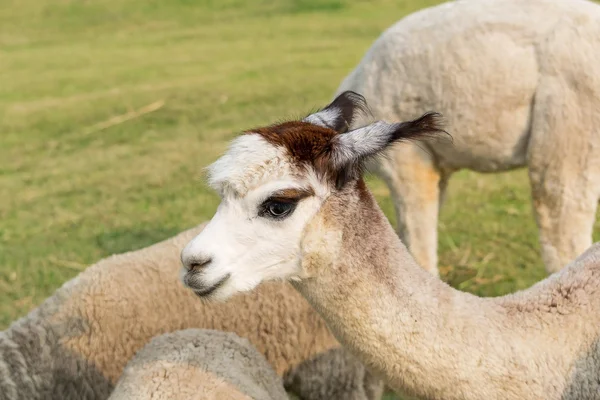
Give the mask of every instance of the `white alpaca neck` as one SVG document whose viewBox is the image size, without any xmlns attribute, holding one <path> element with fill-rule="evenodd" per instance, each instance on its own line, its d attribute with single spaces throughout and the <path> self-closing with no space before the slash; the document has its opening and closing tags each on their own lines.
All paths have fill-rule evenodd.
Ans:
<svg viewBox="0 0 600 400">
<path fill-rule="evenodd" d="M 375 372 L 385 378 L 393 389 L 428 399 L 460 400 L 501 399 L 562 399 L 568 391 L 573 372 L 573 363 L 585 356 L 597 334 L 596 323 L 582 324 L 580 315 L 574 313 L 567 315 L 545 312 L 549 299 L 560 286 L 557 278 L 552 277 L 527 293 L 499 298 L 481 298 L 455 290 L 419 267 L 400 241 L 370 194 L 366 192 L 359 196 L 342 196 L 328 200 L 321 212 L 308 226 L 303 246 L 305 252 L 303 262 L 308 278 L 293 284 L 322 315 L 337 338 Z M 572 305 L 566 304 L 564 310 L 572 310 Z"/>
</svg>

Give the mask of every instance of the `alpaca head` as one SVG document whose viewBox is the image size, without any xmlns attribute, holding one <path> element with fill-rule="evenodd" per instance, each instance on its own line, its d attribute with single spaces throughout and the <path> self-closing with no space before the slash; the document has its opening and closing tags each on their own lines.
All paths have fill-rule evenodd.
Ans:
<svg viewBox="0 0 600 400">
<path fill-rule="evenodd" d="M 438 132 L 437 114 L 429 113 L 413 121 L 388 124 L 381 121 L 350 131 L 349 126 L 366 107 L 365 98 L 353 92 L 343 92 L 329 105 L 299 121 L 292 121 L 248 131 L 234 140 L 225 154 L 209 167 L 209 184 L 222 197 L 216 213 L 202 232 L 186 245 L 181 254 L 183 283 L 199 296 L 216 300 L 224 300 L 236 293 L 251 290 L 263 281 L 279 279 L 302 279 L 301 244 L 304 228 L 318 212 L 326 199 L 355 186 L 361 179 L 361 167 L 366 159 L 378 154 L 391 144 L 404 139 L 417 138 L 425 134 Z"/>
</svg>

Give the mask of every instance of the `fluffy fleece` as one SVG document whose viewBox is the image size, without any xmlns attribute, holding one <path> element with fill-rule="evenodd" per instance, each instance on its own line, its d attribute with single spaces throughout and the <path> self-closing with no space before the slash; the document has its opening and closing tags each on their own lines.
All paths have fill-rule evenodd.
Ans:
<svg viewBox="0 0 600 400">
<path fill-rule="evenodd" d="M 339 348 L 329 350 L 316 356 L 312 359 L 305 362 L 297 368 L 288 372 L 284 376 L 284 385 L 286 389 L 296 394 L 303 400 L 333 399 L 356 400 L 379 398 L 383 395 L 384 387 L 382 381 L 367 370 L 361 362 L 348 352 Z M 336 382 L 346 382 L 347 386 L 326 384 L 331 381 Z M 355 376 L 351 379 L 346 376 L 349 371 L 354 371 Z"/>
<path fill-rule="evenodd" d="M 199 329 L 188 329 L 159 336 L 153 339 L 136 354 L 127 364 L 109 400 L 247 400 L 288 400 L 281 377 L 277 375 L 265 358 L 248 340 L 230 332 Z"/>
<path fill-rule="evenodd" d="M 188 328 L 203 328 L 230 331 L 247 338 L 263 354 L 279 375 L 321 352 L 339 346 L 321 319 L 299 295 L 286 284 L 278 283 L 265 287 L 258 293 L 240 296 L 228 304 L 206 304 L 182 286 L 177 276 L 181 267 L 180 252 L 184 245 L 204 228 L 204 223 L 166 240 L 143 249 L 109 257 L 89 267 L 77 277 L 66 283 L 38 307 L 0 333 L 0 399 L 12 400 L 23 399 L 100 400 L 108 397 L 129 359 L 153 337 L 165 333 Z M 353 380 L 354 372 L 349 370 L 348 378 Z M 347 382 L 338 382 L 343 386 L 348 386 Z M 338 385 L 331 381 L 326 385 Z"/>
<path fill-rule="evenodd" d="M 417 260 L 425 269 L 437 275 L 437 235 L 438 213 L 450 177 L 456 170 L 465 169 L 489 174 L 524 167 L 528 167 L 535 218 L 538 226 L 543 261 L 549 273 L 556 271 L 590 246 L 600 190 L 600 66 L 600 6 L 587 0 L 462 0 L 449 2 L 416 12 L 402 19 L 381 34 L 356 67 L 343 79 L 336 93 L 351 90 L 366 96 L 375 119 L 398 121 L 410 119 L 432 109 L 442 113 L 454 140 L 422 143 L 396 147 L 371 167 L 388 185 L 395 206 L 398 233 Z"/>
</svg>

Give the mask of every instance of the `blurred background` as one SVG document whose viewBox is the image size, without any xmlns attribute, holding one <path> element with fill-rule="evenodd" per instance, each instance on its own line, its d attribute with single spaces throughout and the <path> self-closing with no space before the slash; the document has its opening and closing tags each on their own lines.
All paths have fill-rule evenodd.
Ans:
<svg viewBox="0 0 600 400">
<path fill-rule="evenodd" d="M 205 184 L 202 169 L 222 153 L 228 141 L 244 129 L 302 115 L 330 101 L 336 88 L 383 30 L 407 14 L 441 2 L 430 0 L 387 1 L 331 0 L 207 1 L 177 0 L 3 0 L 0 9 L 0 330 L 41 302 L 61 284 L 101 258 L 150 245 L 211 218 L 219 199 Z M 439 227 L 440 271 L 443 279 L 460 289 L 491 297 L 524 288 L 546 276 L 540 257 L 537 231 L 533 217 L 526 169 L 513 172 L 487 175 L 461 171 L 451 180 Z M 368 182 L 391 221 L 395 225 L 391 200 L 383 183 L 370 176 Z M 594 241 L 600 240 L 600 222 L 596 223 Z"/>
</svg>

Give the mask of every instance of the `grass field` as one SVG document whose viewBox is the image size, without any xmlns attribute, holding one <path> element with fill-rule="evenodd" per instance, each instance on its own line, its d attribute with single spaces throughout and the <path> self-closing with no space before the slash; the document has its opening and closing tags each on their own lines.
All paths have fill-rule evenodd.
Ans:
<svg viewBox="0 0 600 400">
<path fill-rule="evenodd" d="M 211 217 L 218 199 L 203 183 L 201 169 L 216 158 L 239 130 L 303 113 L 328 102 L 340 81 L 360 59 L 380 32 L 405 14 L 440 1 L 418 0 L 397 1 L 289 0 L 252 1 L 135 0 L 4 0 L 0 13 L 0 329 L 32 309 L 66 280 L 104 256 L 150 245 Z M 525 171 L 488 175 L 460 172 L 451 182 L 440 225 L 440 265 L 444 279 L 460 289 L 491 297 L 524 288 L 544 277 Z M 389 217 L 393 220 L 390 200 L 382 183 L 371 178 L 369 182 Z M 595 240 L 600 239 L 600 224 L 596 224 Z"/>
</svg>

